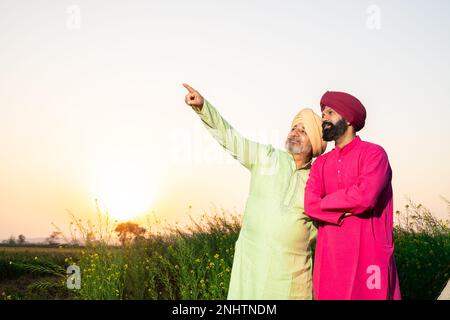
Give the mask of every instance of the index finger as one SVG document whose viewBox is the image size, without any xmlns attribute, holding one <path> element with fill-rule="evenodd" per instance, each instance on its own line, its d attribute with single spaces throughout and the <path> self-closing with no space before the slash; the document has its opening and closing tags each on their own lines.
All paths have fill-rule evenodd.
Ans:
<svg viewBox="0 0 450 320">
<path fill-rule="evenodd" d="M 190 92 L 188 93 L 193 93 L 197 91 L 188 85 L 189 84 L 183 83 L 183 86 Z"/>
</svg>

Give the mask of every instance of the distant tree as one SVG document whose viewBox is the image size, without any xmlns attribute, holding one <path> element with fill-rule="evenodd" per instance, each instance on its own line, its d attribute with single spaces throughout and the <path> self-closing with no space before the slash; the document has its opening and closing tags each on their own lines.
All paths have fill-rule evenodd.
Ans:
<svg viewBox="0 0 450 320">
<path fill-rule="evenodd" d="M 145 228 L 141 227 L 136 223 L 132 222 L 125 222 L 117 225 L 115 229 L 115 231 L 118 235 L 120 242 L 124 245 L 131 242 L 132 240 L 136 240 L 143 239 L 145 234 L 146 230 Z"/>
<path fill-rule="evenodd" d="M 12 235 L 8 238 L 10 239 L 8 239 L 4 242 L 9 245 L 16 245 L 16 241 L 14 236 Z"/>
<path fill-rule="evenodd" d="M 17 238 L 17 244 L 22 245 L 24 245 L 26 242 L 26 237 L 22 234 L 20 234 Z"/>
<path fill-rule="evenodd" d="M 60 231 L 53 231 L 47 239 L 46 237 L 46 242 L 51 245 L 58 245 L 59 243 L 59 239 L 61 238 L 62 234 Z"/>
</svg>

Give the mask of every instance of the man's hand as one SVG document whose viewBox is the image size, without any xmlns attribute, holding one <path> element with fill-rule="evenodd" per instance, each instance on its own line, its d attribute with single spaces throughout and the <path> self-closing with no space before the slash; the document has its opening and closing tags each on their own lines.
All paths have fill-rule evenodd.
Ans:
<svg viewBox="0 0 450 320">
<path fill-rule="evenodd" d="M 352 215 L 352 213 L 345 213 L 344 218 Z"/>
<path fill-rule="evenodd" d="M 190 92 L 186 95 L 185 100 L 186 104 L 190 106 L 199 110 L 201 110 L 203 106 L 204 102 L 204 98 L 200 95 L 200 93 L 191 87 L 187 84 L 183 83 L 183 86 Z"/>
</svg>

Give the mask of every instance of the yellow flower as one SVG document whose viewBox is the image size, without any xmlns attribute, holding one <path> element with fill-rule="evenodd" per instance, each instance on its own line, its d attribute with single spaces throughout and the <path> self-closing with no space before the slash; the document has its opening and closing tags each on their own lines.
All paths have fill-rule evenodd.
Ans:
<svg viewBox="0 0 450 320">
<path fill-rule="evenodd" d="M 38 260 L 38 257 L 36 256 L 35 255 L 34 260 Z"/>
<path fill-rule="evenodd" d="M 214 257 L 216 259 L 220 258 L 219 257 L 219 254 L 215 254 Z"/>
</svg>

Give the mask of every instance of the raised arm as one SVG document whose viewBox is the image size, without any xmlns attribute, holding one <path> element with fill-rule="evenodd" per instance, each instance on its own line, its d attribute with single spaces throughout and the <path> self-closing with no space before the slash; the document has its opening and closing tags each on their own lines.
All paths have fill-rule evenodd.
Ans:
<svg viewBox="0 0 450 320">
<path fill-rule="evenodd" d="M 274 149 L 270 145 L 266 145 L 254 142 L 241 136 L 219 113 L 199 92 L 187 84 L 182 85 L 189 91 L 185 98 L 185 103 L 193 108 L 193 109 L 200 117 L 207 129 L 216 140 L 227 150 L 231 153 L 231 155 L 247 168 L 251 170 L 256 163 L 267 160 Z"/>
</svg>

